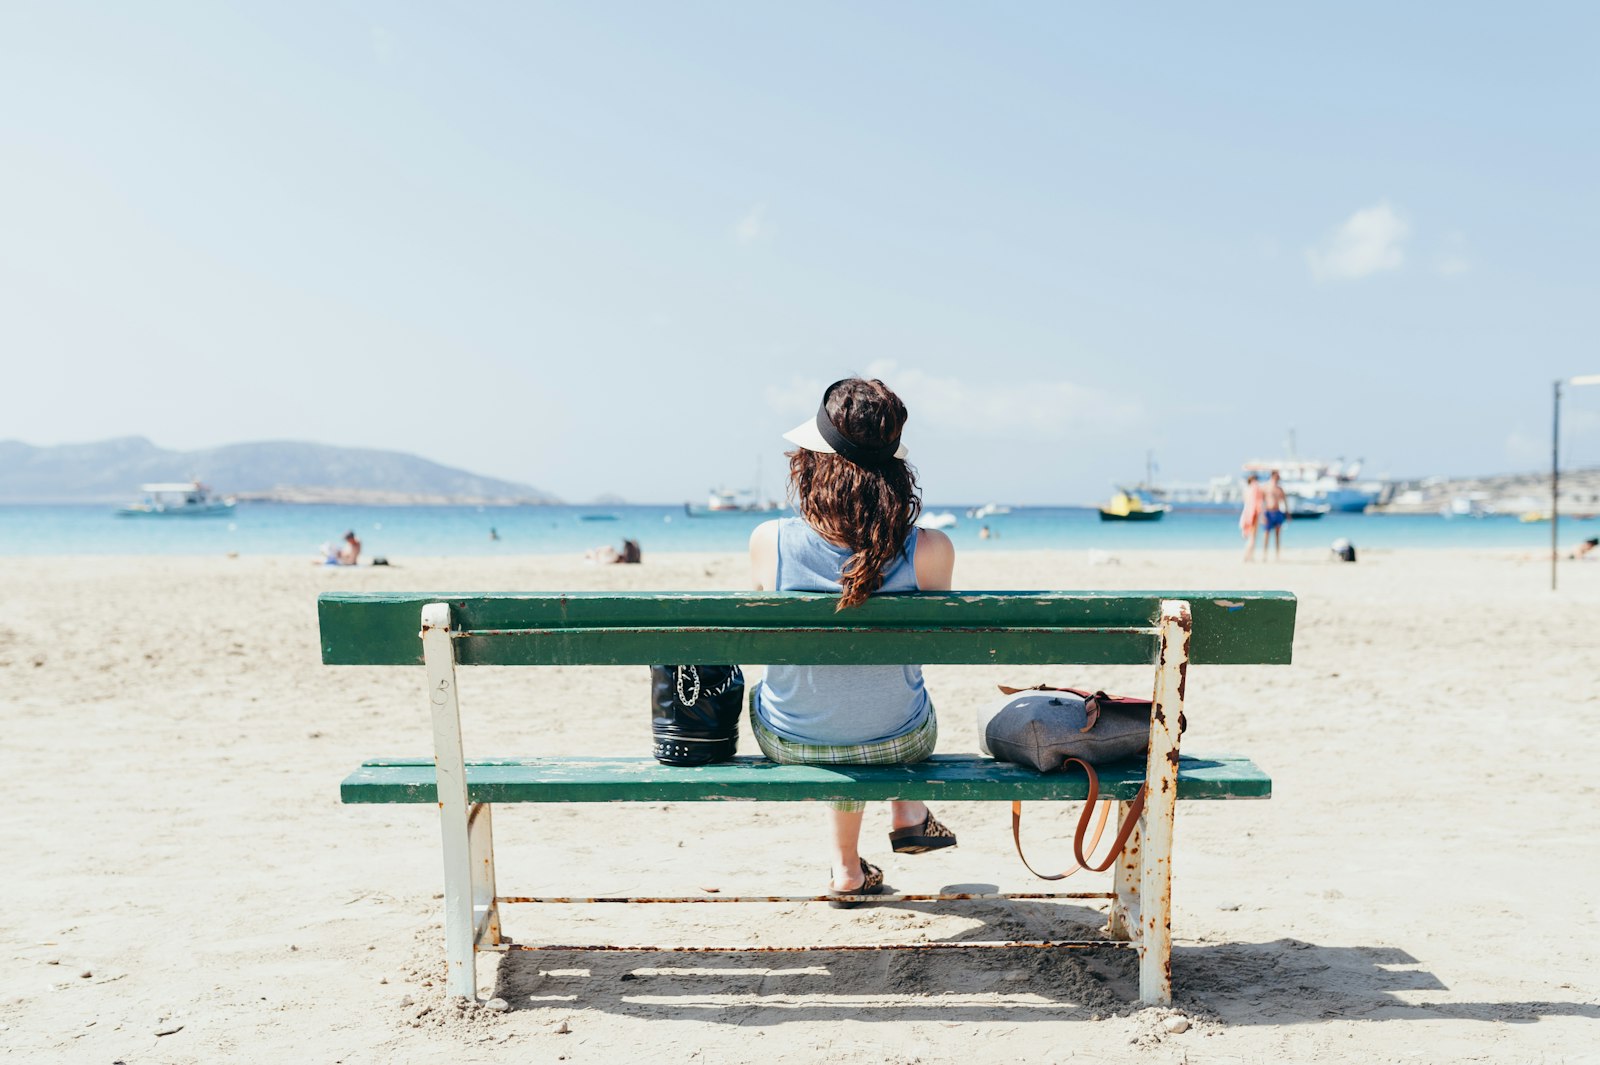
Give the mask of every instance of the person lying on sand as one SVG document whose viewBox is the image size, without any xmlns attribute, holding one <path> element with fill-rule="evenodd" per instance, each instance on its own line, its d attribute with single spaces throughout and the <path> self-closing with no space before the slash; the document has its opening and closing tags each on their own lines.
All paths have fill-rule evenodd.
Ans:
<svg viewBox="0 0 1600 1065">
<path fill-rule="evenodd" d="M 602 564 L 637 564 L 642 562 L 642 552 L 638 542 L 631 539 L 624 539 L 621 550 L 605 545 L 591 549 L 585 553 L 585 560 Z"/>
<path fill-rule="evenodd" d="M 344 543 L 339 549 L 337 560 L 340 566 L 355 566 L 358 562 L 362 546 L 352 529 L 345 534 Z"/>
<path fill-rule="evenodd" d="M 1540 554 L 1528 553 L 1521 556 L 1521 561 L 1547 560 L 1553 557 L 1563 557 L 1569 560 L 1584 560 L 1591 561 L 1600 560 L 1600 537 L 1591 537 L 1578 545 L 1570 552 L 1563 556 L 1556 555 L 1548 550 Z"/>
</svg>

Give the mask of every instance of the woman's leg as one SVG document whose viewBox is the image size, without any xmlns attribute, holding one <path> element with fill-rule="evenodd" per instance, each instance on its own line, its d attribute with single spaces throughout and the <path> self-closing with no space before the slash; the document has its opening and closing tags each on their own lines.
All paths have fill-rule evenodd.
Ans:
<svg viewBox="0 0 1600 1065">
<path fill-rule="evenodd" d="M 838 892 L 847 892 L 862 886 L 864 877 L 859 850 L 859 839 L 863 821 L 863 809 L 843 810 L 835 808 L 830 810 L 833 835 L 833 851 L 831 861 L 831 889 Z"/>
<path fill-rule="evenodd" d="M 922 801 L 894 801 L 890 803 L 892 828 L 898 829 L 923 825 L 929 814 L 928 808 Z"/>
<path fill-rule="evenodd" d="M 836 805 L 830 810 L 833 835 L 832 878 L 832 889 L 843 892 L 860 886 L 863 880 L 859 842 L 864 813 L 863 809 L 841 809 Z M 922 826 L 930 814 L 927 807 L 922 801 L 894 801 L 890 803 L 892 828 L 897 829 Z"/>
<path fill-rule="evenodd" d="M 937 719 L 931 709 L 924 725 L 904 736 L 874 744 L 833 747 L 795 743 L 781 738 L 764 728 L 752 709 L 750 720 L 759 747 L 770 760 L 783 764 L 902 764 L 920 762 L 932 754 L 937 740 Z M 857 801 L 835 801 L 829 803 L 831 836 L 831 889 L 842 892 L 861 886 L 864 876 L 859 846 L 865 803 Z M 919 800 L 890 801 L 892 829 L 922 826 L 929 816 L 928 807 Z"/>
</svg>

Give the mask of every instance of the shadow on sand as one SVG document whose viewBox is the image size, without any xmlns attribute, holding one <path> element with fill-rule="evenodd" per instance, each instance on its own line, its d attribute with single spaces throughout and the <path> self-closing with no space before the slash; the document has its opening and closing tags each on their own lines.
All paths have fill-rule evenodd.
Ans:
<svg viewBox="0 0 1600 1065">
<path fill-rule="evenodd" d="M 570 1004 L 620 1015 L 693 1017 L 713 1023 L 766 1026 L 799 1020 L 853 1020 L 1030 1021 L 1080 1019 L 1137 1011 L 1137 957 L 1131 949 L 811 952 L 797 953 L 704 953 L 508 952 L 499 961 L 494 990 L 517 1010 Z M 1531 1023 L 1546 1015 L 1600 1018 L 1600 1005 L 1563 1001 L 1427 1002 L 1410 993 L 1449 990 L 1404 950 L 1384 947 L 1321 946 L 1292 939 L 1269 942 L 1178 945 L 1174 951 L 1175 1007 L 1203 1010 L 1225 1025 L 1287 1025 L 1345 1018 L 1385 1021 L 1454 1019 Z M 957 912 L 978 922 L 945 942 L 1038 938 L 1062 935 L 1064 922 L 1082 923 L 1065 934 L 1099 938 L 1104 915 L 1086 907 L 1046 903 L 972 904 Z M 950 913 L 927 904 L 889 903 L 871 909 L 910 914 Z M 947 891 L 995 890 L 990 884 L 948 885 Z"/>
</svg>

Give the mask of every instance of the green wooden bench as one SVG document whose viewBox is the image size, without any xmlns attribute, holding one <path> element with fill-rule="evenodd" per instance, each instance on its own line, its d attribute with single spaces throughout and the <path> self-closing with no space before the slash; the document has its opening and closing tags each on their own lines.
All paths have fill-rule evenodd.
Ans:
<svg viewBox="0 0 1600 1065">
<path fill-rule="evenodd" d="M 436 747 L 432 757 L 369 760 L 342 782 L 345 803 L 437 803 L 442 816 L 446 944 L 451 992 L 475 998 L 477 950 L 728 950 L 723 948 L 513 943 L 501 934 L 501 906 L 516 902 L 631 901 L 497 895 L 490 810 L 495 803 L 710 801 L 925 800 L 932 801 L 1081 800 L 1087 783 L 1080 774 L 1042 775 L 973 755 L 944 755 L 910 766 L 825 767 L 778 765 L 756 757 L 703 768 L 666 768 L 645 757 L 463 759 L 456 680 L 457 665 L 643 665 L 666 662 L 834 664 L 1154 665 L 1155 681 L 1149 756 L 1143 763 L 1107 768 L 1101 777 L 1103 796 L 1118 802 L 1119 824 L 1141 783 L 1150 784 L 1144 813 L 1114 869 L 1110 892 L 883 895 L 876 902 L 970 899 L 1100 898 L 1110 900 L 1109 939 L 811 946 L 809 950 L 1134 946 L 1140 957 L 1140 999 L 1169 1004 L 1171 849 L 1176 800 L 1268 798 L 1271 780 L 1245 757 L 1180 757 L 1178 727 L 1190 664 L 1287 664 L 1291 657 L 1296 601 L 1288 592 L 952 592 L 878 596 L 859 608 L 836 613 L 834 596 L 795 593 L 631 593 L 539 594 L 334 592 L 318 598 L 323 662 L 332 665 L 423 665 Z M 713 901 L 822 902 L 828 896 L 717 896 Z M 637 750 L 646 750 L 644 677 L 641 671 Z M 1017 679 L 1010 670 L 997 673 L 996 682 Z"/>
</svg>

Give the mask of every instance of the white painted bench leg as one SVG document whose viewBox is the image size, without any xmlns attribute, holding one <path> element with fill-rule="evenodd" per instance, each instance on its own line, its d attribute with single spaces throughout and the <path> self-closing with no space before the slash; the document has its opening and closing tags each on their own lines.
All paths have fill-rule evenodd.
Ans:
<svg viewBox="0 0 1600 1065">
<path fill-rule="evenodd" d="M 1146 1004 L 1169 1005 L 1171 1001 L 1171 864 L 1176 802 L 1180 728 L 1179 719 L 1183 708 L 1192 621 L 1187 601 L 1162 601 L 1159 631 L 1159 648 L 1146 774 L 1147 802 L 1141 819 L 1140 912 L 1140 1000 Z"/>
<path fill-rule="evenodd" d="M 1114 897 L 1111 903 L 1107 928 L 1108 934 L 1117 940 L 1137 942 L 1140 930 L 1140 916 L 1139 897 L 1141 870 L 1141 833 L 1136 827 L 1127 839 L 1124 848 L 1113 869 L 1113 885 Z M 1131 802 L 1118 802 L 1117 831 L 1128 819 Z"/>
<path fill-rule="evenodd" d="M 468 795 L 460 726 L 454 655 L 450 635 L 451 622 L 448 604 L 436 603 L 423 606 L 421 633 L 434 736 L 437 796 L 440 811 L 445 881 L 444 888 L 447 971 L 447 988 L 450 994 L 476 999 L 473 876 L 468 817 Z"/>
<path fill-rule="evenodd" d="M 468 820 L 468 829 L 471 857 L 474 942 L 482 947 L 497 947 L 501 941 L 499 916 L 496 897 L 491 807 L 488 803 L 471 804 Z"/>
</svg>

